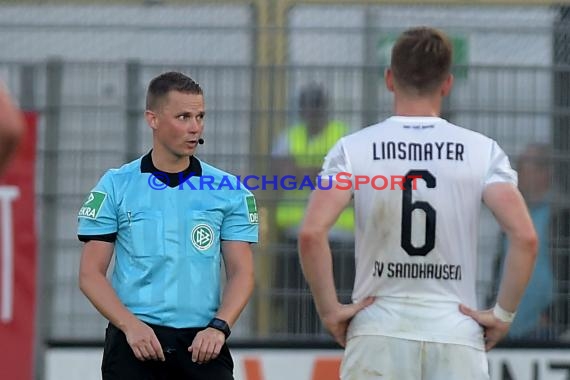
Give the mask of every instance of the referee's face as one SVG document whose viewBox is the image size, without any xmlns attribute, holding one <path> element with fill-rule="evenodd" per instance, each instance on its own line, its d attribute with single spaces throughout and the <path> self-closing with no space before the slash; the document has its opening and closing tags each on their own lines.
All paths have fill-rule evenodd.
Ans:
<svg viewBox="0 0 570 380">
<path fill-rule="evenodd" d="M 193 155 L 198 144 L 198 140 L 202 134 L 204 117 L 205 115 L 203 95 L 192 94 L 175 91 L 171 91 L 166 98 L 159 110 L 155 113 L 153 130 L 155 131 L 155 144 L 157 148 L 172 156 L 179 158 Z"/>
</svg>

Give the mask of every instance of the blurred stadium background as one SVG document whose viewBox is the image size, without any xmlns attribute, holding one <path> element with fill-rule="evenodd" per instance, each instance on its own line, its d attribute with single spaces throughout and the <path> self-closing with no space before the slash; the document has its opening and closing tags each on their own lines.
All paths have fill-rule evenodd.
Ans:
<svg viewBox="0 0 570 380">
<path fill-rule="evenodd" d="M 116 167 L 150 150 L 151 137 L 143 118 L 145 88 L 152 77 L 166 70 L 182 70 L 200 83 L 205 91 L 207 113 L 204 144 L 199 152 L 199 157 L 237 175 L 272 174 L 271 147 L 279 133 L 297 121 L 297 100 L 300 87 L 314 80 L 322 83 L 331 97 L 331 116 L 346 123 L 354 131 L 391 115 L 391 98 L 383 86 L 383 73 L 394 37 L 407 26 L 424 25 L 440 27 L 453 37 L 455 49 L 455 89 L 445 105 L 445 117 L 462 126 L 485 133 L 499 142 L 514 161 L 529 143 L 550 144 L 555 171 L 551 181 L 561 195 L 552 206 L 560 215 L 551 231 L 550 250 L 557 291 L 550 308 L 547 333 L 504 341 L 502 350 L 533 348 L 532 357 L 539 355 L 539 368 L 516 374 L 515 366 L 497 378 L 538 379 L 557 378 L 567 373 L 548 360 L 570 348 L 569 298 L 570 221 L 564 212 L 570 205 L 570 5 L 546 1 L 430 1 L 240 0 L 56 1 L 0 0 L 0 77 L 25 110 L 37 114 L 35 197 L 37 253 L 36 379 L 44 379 L 46 354 L 61 347 L 77 352 L 86 347 L 100 349 L 106 323 L 78 290 L 77 275 L 81 246 L 76 237 L 76 214 L 84 197 L 108 167 Z M 299 322 L 312 318 L 310 294 L 303 282 L 276 284 L 276 273 L 290 270 L 285 256 L 296 254 L 278 238 L 274 215 L 278 192 L 256 190 L 261 221 L 261 242 L 256 248 L 257 287 L 249 306 L 233 332 L 232 343 L 237 348 L 295 347 L 300 348 L 322 348 L 335 347 L 326 333 Z M 499 243 L 498 227 L 486 210 L 482 211 L 478 281 L 480 307 L 487 307 L 496 280 L 495 267 Z M 351 290 L 343 287 L 341 294 L 346 300 Z M 298 320 L 282 317 L 291 314 L 291 307 Z M 562 368 L 570 368 L 568 359 Z"/>
</svg>

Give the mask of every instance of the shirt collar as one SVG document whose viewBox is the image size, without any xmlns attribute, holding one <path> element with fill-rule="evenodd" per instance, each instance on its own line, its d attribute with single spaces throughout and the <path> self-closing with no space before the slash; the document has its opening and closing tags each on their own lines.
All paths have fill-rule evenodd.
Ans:
<svg viewBox="0 0 570 380">
<path fill-rule="evenodd" d="M 194 176 L 202 176 L 202 168 L 201 164 L 199 160 L 193 156 L 189 156 L 189 164 L 187 168 L 182 172 L 184 179 L 191 175 Z M 142 173 L 152 173 L 163 172 L 154 166 L 151 156 L 152 150 L 142 157 L 140 169 Z M 178 173 L 165 173 L 168 174 L 173 174 L 178 175 Z"/>
</svg>

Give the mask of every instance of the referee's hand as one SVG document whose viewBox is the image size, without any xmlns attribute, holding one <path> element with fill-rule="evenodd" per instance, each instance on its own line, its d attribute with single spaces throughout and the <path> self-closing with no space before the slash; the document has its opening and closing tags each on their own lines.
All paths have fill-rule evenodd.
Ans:
<svg viewBox="0 0 570 380">
<path fill-rule="evenodd" d="M 492 309 L 480 311 L 471 309 L 462 304 L 458 307 L 462 313 L 474 319 L 484 330 L 485 350 L 487 351 L 491 350 L 494 346 L 506 336 L 510 327 L 510 323 L 504 322 L 497 318 L 494 314 Z"/>
<path fill-rule="evenodd" d="M 202 365 L 216 358 L 219 354 L 223 345 L 224 345 L 226 339 L 224 333 L 214 328 L 209 327 L 197 333 L 191 345 L 188 349 L 192 356 L 192 361 Z"/>
<path fill-rule="evenodd" d="M 137 319 L 126 326 L 125 333 L 127 341 L 137 359 L 142 361 L 149 360 L 156 360 L 165 361 L 165 357 L 161 346 L 152 328 L 141 321 Z"/>
</svg>

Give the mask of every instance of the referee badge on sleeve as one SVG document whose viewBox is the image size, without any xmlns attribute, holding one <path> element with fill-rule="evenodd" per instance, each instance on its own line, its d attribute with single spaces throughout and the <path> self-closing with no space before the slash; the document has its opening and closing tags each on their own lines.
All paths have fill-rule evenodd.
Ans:
<svg viewBox="0 0 570 380">
<path fill-rule="evenodd" d="M 106 200 L 107 194 L 102 192 L 96 191 L 92 191 L 89 195 L 80 210 L 78 216 L 81 217 L 91 219 L 96 219 L 102 206 Z"/>
<path fill-rule="evenodd" d="M 257 224 L 259 221 L 258 212 L 255 199 L 254 196 L 247 196 L 246 198 L 246 202 L 248 213 L 249 222 L 252 224 Z"/>
</svg>

